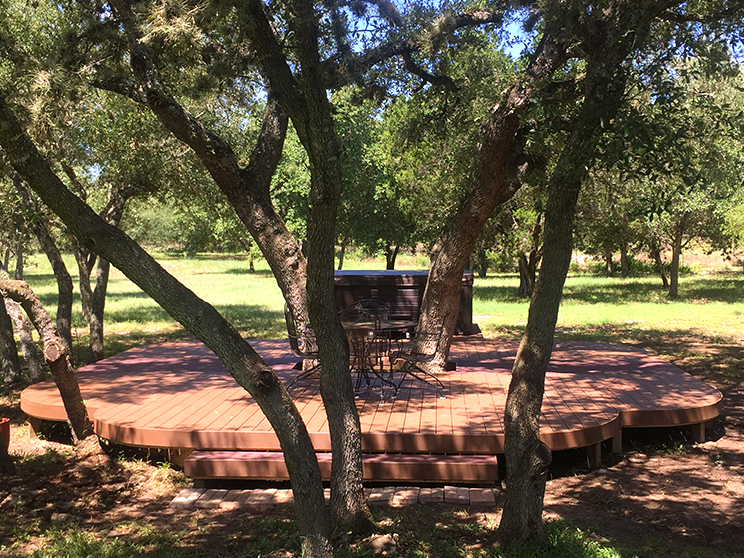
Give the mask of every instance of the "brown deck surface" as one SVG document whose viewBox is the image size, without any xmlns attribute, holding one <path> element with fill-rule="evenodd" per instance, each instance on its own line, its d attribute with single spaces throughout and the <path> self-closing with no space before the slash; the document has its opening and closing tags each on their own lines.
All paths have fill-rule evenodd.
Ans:
<svg viewBox="0 0 744 558">
<path fill-rule="evenodd" d="M 116 443 L 149 447 L 224 450 L 279 450 L 278 440 L 252 397 L 238 386 L 211 351 L 199 342 L 177 342 L 136 348 L 80 369 L 77 374 L 97 434 Z M 552 450 L 589 446 L 610 438 L 626 427 L 698 424 L 712 419 L 719 414 L 722 394 L 674 366 L 633 347 L 561 341 L 556 347 L 547 376 L 540 435 Z M 363 431 L 364 452 L 501 454 L 503 450 L 503 410 L 517 344 L 476 335 L 454 338 L 451 355 L 458 369 L 439 376 L 447 389 L 445 399 L 438 398 L 431 386 L 407 380 L 393 401 L 390 387 L 383 393 L 379 385 L 362 386 L 357 402 Z M 310 376 L 292 385 L 291 391 L 318 451 L 331 451 L 328 427 L 316 379 Z M 26 388 L 21 394 L 21 407 L 29 416 L 52 420 L 65 420 L 64 410 L 55 385 L 49 381 Z M 251 342 L 287 384 L 298 374 L 286 340 Z"/>
</svg>

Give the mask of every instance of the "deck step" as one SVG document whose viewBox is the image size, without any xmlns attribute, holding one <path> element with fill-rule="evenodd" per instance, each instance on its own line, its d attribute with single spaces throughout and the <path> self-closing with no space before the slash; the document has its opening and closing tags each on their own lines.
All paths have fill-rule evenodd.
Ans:
<svg viewBox="0 0 744 558">
<path fill-rule="evenodd" d="M 399 481 L 488 483 L 498 480 L 498 469 L 496 455 L 459 455 L 363 453 L 364 481 Z M 196 479 L 212 479 L 216 478 L 235 479 L 287 480 L 289 478 L 282 452 L 224 451 L 195 451 L 184 461 L 184 472 L 188 477 Z M 317 455 L 323 479 L 327 481 L 330 477 L 331 463 L 331 453 L 318 453 Z"/>
</svg>

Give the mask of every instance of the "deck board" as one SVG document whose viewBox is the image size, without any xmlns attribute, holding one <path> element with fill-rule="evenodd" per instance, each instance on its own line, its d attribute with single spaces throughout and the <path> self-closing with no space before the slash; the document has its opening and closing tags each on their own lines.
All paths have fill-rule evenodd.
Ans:
<svg viewBox="0 0 744 558">
<path fill-rule="evenodd" d="M 232 379 L 216 357 L 199 342 L 180 342 L 137 348 L 80 369 L 77 375 L 97 432 L 117 443 L 205 450 L 230 449 L 276 451 L 280 448 L 273 431 L 255 401 Z M 618 433 L 622 427 L 689 425 L 710 420 L 720 412 L 721 393 L 676 367 L 635 347 L 571 342 L 558 343 L 546 376 L 546 389 L 540 423 L 541 435 L 552 450 L 595 444 Z M 431 386 L 407 378 L 394 400 L 389 385 L 383 390 L 379 379 L 373 378 L 369 387 L 362 381 L 356 402 L 360 417 L 363 449 L 368 452 L 497 454 L 503 451 L 503 411 L 518 343 L 475 336 L 455 337 L 450 355 L 457 369 L 439 376 L 447 389 L 442 400 Z M 327 419 L 319 391 L 317 374 L 297 380 L 289 389 L 318 451 L 330 451 Z M 21 406 L 30 416 L 64 421 L 64 408 L 52 381 L 29 387 L 22 393 Z M 288 386 L 299 375 L 286 341 L 252 341 L 253 346 Z"/>
</svg>

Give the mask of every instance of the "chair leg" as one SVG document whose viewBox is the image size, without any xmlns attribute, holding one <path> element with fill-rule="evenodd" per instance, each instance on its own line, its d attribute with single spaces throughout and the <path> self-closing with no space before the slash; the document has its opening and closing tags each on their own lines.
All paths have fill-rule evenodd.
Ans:
<svg viewBox="0 0 744 558">
<path fill-rule="evenodd" d="M 435 389 L 436 393 L 440 398 L 444 398 L 443 392 L 447 391 L 443 383 L 433 374 L 419 367 L 414 363 L 408 360 L 407 359 L 401 370 L 403 373 L 401 378 L 396 386 L 396 394 L 405 379 L 407 375 L 409 375 L 419 381 L 426 384 Z"/>
</svg>

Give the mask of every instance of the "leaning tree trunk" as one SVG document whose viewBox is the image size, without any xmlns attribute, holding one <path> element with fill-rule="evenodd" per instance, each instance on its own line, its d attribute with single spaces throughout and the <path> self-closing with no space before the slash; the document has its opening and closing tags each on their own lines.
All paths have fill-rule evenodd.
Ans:
<svg viewBox="0 0 744 558">
<path fill-rule="evenodd" d="M 610 122 L 621 102 L 625 84 L 625 76 L 620 64 L 624 57 L 623 50 L 632 44 L 633 36 L 613 41 L 612 35 L 598 34 L 599 45 L 593 45 L 592 56 L 587 61 L 583 104 L 571 133 L 550 179 L 545 217 L 545 230 L 542 266 L 532 299 L 525 333 L 514 363 L 504 417 L 507 482 L 506 499 L 499 530 L 503 544 L 509 546 L 529 541 L 540 544 L 546 541 L 542 513 L 546 474 L 551 458 L 550 450 L 540 439 L 539 425 L 546 373 L 553 347 L 554 335 L 562 291 L 571 261 L 573 219 L 581 185 L 592 163 L 596 146 L 602 134 L 602 122 Z"/>
<path fill-rule="evenodd" d="M 58 334 L 67 347 L 69 355 L 72 350 L 72 337 L 71 333 L 72 321 L 73 291 L 73 283 L 59 250 L 43 218 L 32 219 L 31 227 L 47 257 L 52 267 L 58 288 L 58 299 L 56 319 L 56 325 Z M 39 211 L 23 179 L 14 172 L 13 182 L 27 210 L 34 212 Z"/>
<path fill-rule="evenodd" d="M 44 347 L 43 351 L 44 357 L 51 370 L 52 375 L 60 393 L 76 443 L 93 433 L 92 425 L 88 417 L 85 405 L 70 360 L 69 348 L 59 335 L 48 313 L 28 284 L 22 281 L 0 279 L 0 292 L 4 297 L 12 299 L 21 305 L 31 320 L 40 335 Z"/>
<path fill-rule="evenodd" d="M 295 110 L 290 114 L 309 159 L 311 168 L 311 189 L 309 198 L 308 231 L 307 292 L 310 318 L 316 333 L 321 364 L 320 373 L 321 393 L 327 414 L 332 450 L 330 513 L 335 534 L 349 531 L 364 532 L 374 527 L 374 519 L 367 504 L 363 488 L 361 429 L 349 368 L 349 350 L 347 340 L 336 310 L 334 295 L 334 271 L 337 212 L 343 188 L 339 150 L 325 84 L 326 77 L 320 61 L 315 8 L 312 2 L 290 0 L 290 6 L 295 17 L 294 26 L 302 75 L 300 86 L 304 97 L 301 111 Z M 262 2 L 251 1 L 252 11 L 262 10 Z M 278 96 L 290 93 L 279 87 Z"/>
<path fill-rule="evenodd" d="M 3 383 L 14 383 L 18 381 L 22 378 L 22 372 L 13 330 L 13 323 L 9 314 L 6 308 L 7 305 L 3 299 L 0 303 L 0 372 Z"/>
<path fill-rule="evenodd" d="M 566 58 L 565 50 L 556 44 L 546 35 L 540 44 L 526 71 L 524 80 L 509 89 L 481 128 L 481 140 L 471 179 L 471 190 L 450 220 L 448 227 L 437 242 L 422 302 L 418 330 L 440 335 L 435 356 L 429 366 L 434 371 L 443 369 L 447 359 L 458 316 L 462 274 L 484 226 L 496 207 L 511 198 L 520 187 L 519 172 L 521 161 L 519 156 L 525 139 L 520 137 L 521 117 L 528 109 L 533 86 L 562 64 Z"/>
<path fill-rule="evenodd" d="M 283 452 L 291 480 L 300 529 L 306 556 L 330 558 L 330 533 L 319 466 L 309 435 L 300 415 L 281 381 L 237 331 L 210 305 L 203 301 L 169 274 L 146 252 L 120 230 L 107 224 L 88 206 L 68 190 L 45 161 L 22 128 L 4 98 L 0 97 L 0 143 L 8 160 L 41 198 L 59 217 L 80 242 L 96 251 L 119 268 L 122 272 L 213 351 L 240 385 L 252 395 L 264 413 L 276 434 Z M 116 3 L 120 7 L 129 8 L 127 3 Z"/>
</svg>

